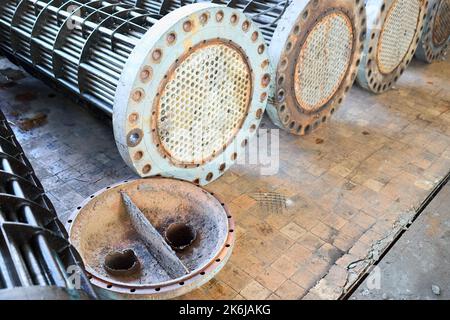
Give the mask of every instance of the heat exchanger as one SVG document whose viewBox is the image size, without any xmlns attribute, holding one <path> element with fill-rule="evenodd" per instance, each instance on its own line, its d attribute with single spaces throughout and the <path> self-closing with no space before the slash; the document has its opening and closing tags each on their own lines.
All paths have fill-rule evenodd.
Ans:
<svg viewBox="0 0 450 320">
<path fill-rule="evenodd" d="M 63 225 L 59 222 L 54 209 L 16 139 L 6 119 L 0 110 L 0 299 L 78 299 L 95 298 L 96 294 L 93 290 L 87 277 L 84 273 L 84 266 L 77 252 L 67 241 L 67 234 Z"/>
<path fill-rule="evenodd" d="M 343 101 L 346 94 L 353 85 L 361 56 L 366 29 L 366 18 L 363 0 L 273 0 L 269 1 L 259 0 L 121 0 L 150 10 L 155 13 L 165 12 L 193 2 L 211 2 L 225 5 L 229 7 L 239 9 L 248 15 L 261 29 L 268 44 L 273 68 L 274 81 L 267 110 L 270 117 L 277 126 L 299 135 L 307 134 L 329 119 Z"/>
<path fill-rule="evenodd" d="M 95 106 L 112 115 L 115 139 L 122 157 L 135 172 L 144 177 L 159 175 L 179 178 L 201 184 L 210 182 L 222 175 L 245 149 L 245 145 L 256 132 L 266 105 L 271 79 L 267 50 L 262 36 L 255 25 L 241 11 L 211 4 L 193 4 L 171 12 L 164 16 L 112 0 L 6 0 L 0 8 L 0 47 L 19 61 L 69 89 Z"/>
<path fill-rule="evenodd" d="M 361 62 L 358 74 L 357 81 L 360 86 L 374 93 L 382 93 L 391 88 L 398 80 L 410 63 L 416 51 L 424 26 L 424 20 L 426 17 L 426 11 L 427 1 L 423 0 L 366 0 L 367 21 L 368 27 L 363 58 Z"/>
<path fill-rule="evenodd" d="M 416 57 L 425 62 L 431 63 L 444 57 L 447 52 L 450 40 L 450 0 L 429 0 L 427 17 L 426 19 L 424 31 L 418 46 L 416 53 Z"/>
</svg>

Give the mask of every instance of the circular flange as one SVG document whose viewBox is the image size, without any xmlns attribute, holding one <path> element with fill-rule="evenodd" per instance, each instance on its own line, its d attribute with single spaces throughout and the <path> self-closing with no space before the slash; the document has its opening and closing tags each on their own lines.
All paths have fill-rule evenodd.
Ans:
<svg viewBox="0 0 450 320">
<path fill-rule="evenodd" d="M 447 52 L 450 40 L 450 0 L 429 0 L 427 18 L 425 24 L 425 28 L 416 52 L 416 57 L 425 62 L 431 63 L 444 57 Z"/>
<path fill-rule="evenodd" d="M 424 27 L 424 20 L 426 16 L 426 10 L 427 2 L 424 0 L 366 0 L 366 6 L 368 23 L 367 38 L 365 43 L 364 54 L 358 72 L 357 81 L 360 86 L 375 93 L 380 93 L 389 89 L 396 83 L 411 61 L 414 55 L 421 35 Z"/>
<path fill-rule="evenodd" d="M 362 43 L 366 34 L 366 17 L 364 4 L 362 0 L 299 0 L 292 3 L 286 10 L 279 22 L 270 45 L 270 53 L 275 69 L 276 78 L 273 83 L 271 98 L 267 110 L 270 117 L 276 125 L 298 135 L 308 134 L 328 120 L 342 102 L 347 92 L 353 85 L 363 49 Z"/>
<path fill-rule="evenodd" d="M 234 220 L 225 204 L 214 194 L 191 183 L 167 178 L 151 178 L 122 182 L 103 189 L 91 196 L 73 212 L 66 222 L 66 227 L 69 231 L 70 242 L 77 248 L 83 260 L 92 283 L 98 288 L 101 296 L 105 298 L 122 299 L 169 299 L 188 293 L 209 281 L 222 269 L 231 255 L 235 239 Z M 196 235 L 195 240 L 190 247 L 177 251 L 177 255 L 190 271 L 188 275 L 172 280 L 157 263 L 131 225 L 131 221 L 125 210 L 121 196 L 122 191 L 127 194 L 163 237 L 167 228 L 175 223 L 183 223 L 195 228 Z M 113 254 L 125 256 L 124 252 L 131 252 L 140 268 L 128 274 L 110 273 L 105 266 L 105 259 Z"/>
<path fill-rule="evenodd" d="M 208 3 L 200 3 L 186 6 L 169 13 L 149 30 L 131 54 L 118 85 L 114 107 L 113 119 L 115 139 L 121 154 L 127 164 L 143 177 L 159 175 L 190 181 L 200 185 L 206 184 L 221 176 L 244 150 L 245 143 L 255 134 L 266 106 L 271 79 L 268 54 L 262 35 L 255 25 L 240 11 Z"/>
</svg>

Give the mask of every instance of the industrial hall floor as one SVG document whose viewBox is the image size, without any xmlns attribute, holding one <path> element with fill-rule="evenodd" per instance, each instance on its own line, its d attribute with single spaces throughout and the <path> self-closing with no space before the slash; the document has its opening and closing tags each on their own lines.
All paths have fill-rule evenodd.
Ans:
<svg viewBox="0 0 450 320">
<path fill-rule="evenodd" d="M 450 170 L 450 62 L 439 62 L 428 66 L 415 60 L 393 90 L 377 97 L 355 86 L 330 123 L 307 137 L 296 137 L 280 131 L 280 171 L 275 175 L 261 176 L 258 166 L 238 165 L 207 187 L 227 202 L 236 221 L 236 244 L 230 261 L 212 281 L 181 298 L 193 299 L 338 299 L 353 287 L 416 214 L 416 210 Z M 96 116 L 93 111 L 82 107 L 18 69 L 0 56 L 0 106 L 12 124 L 17 136 L 63 221 L 89 195 L 113 183 L 136 177 L 121 159 L 115 145 L 110 119 Z M 262 129 L 275 128 L 268 119 L 264 119 Z"/>
</svg>

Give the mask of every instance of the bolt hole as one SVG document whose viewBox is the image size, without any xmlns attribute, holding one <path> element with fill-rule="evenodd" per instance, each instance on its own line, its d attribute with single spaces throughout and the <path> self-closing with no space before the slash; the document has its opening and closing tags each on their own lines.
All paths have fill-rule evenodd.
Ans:
<svg viewBox="0 0 450 320">
<path fill-rule="evenodd" d="M 260 54 L 264 53 L 265 49 L 265 45 L 263 44 L 261 44 L 258 48 L 258 53 Z"/>
<path fill-rule="evenodd" d="M 218 11 L 220 12 L 217 12 L 216 16 L 216 20 L 217 22 L 221 22 L 222 21 L 224 16 L 224 12 L 222 11 Z"/>
<path fill-rule="evenodd" d="M 176 33 L 172 32 L 168 34 L 167 39 L 168 44 L 173 44 L 176 40 Z"/>
<path fill-rule="evenodd" d="M 183 30 L 186 32 L 190 32 L 192 29 L 192 22 L 190 21 L 185 21 L 183 24 Z"/>
<path fill-rule="evenodd" d="M 150 172 L 152 168 L 150 164 L 148 164 L 144 166 L 142 170 L 142 171 L 144 174 L 148 174 Z"/>
</svg>

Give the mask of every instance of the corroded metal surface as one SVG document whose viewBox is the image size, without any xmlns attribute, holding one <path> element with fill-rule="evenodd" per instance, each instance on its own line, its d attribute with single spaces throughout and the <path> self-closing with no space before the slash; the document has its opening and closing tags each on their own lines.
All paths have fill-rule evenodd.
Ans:
<svg viewBox="0 0 450 320">
<path fill-rule="evenodd" d="M 173 177 L 205 184 L 221 176 L 244 150 L 240 144 L 254 136 L 266 106 L 270 80 L 269 59 L 263 39 L 256 25 L 251 23 L 242 12 L 210 3 L 194 4 L 173 10 L 167 4 L 152 12 L 113 0 L 37 0 L 8 0 L 0 10 L 0 48 L 19 62 L 36 71 L 83 98 L 112 116 L 116 143 L 125 162 L 138 174 L 145 177 L 159 175 Z"/>
<path fill-rule="evenodd" d="M 431 63 L 444 57 L 447 53 L 450 39 L 450 0 L 429 0 L 427 18 L 425 24 L 425 28 L 417 49 L 416 55 L 420 60 Z"/>
<path fill-rule="evenodd" d="M 368 28 L 363 57 L 358 71 L 357 82 L 364 88 L 375 93 L 381 93 L 391 88 L 398 80 L 408 66 L 416 51 L 417 45 L 422 34 L 424 26 L 424 19 L 426 16 L 426 8 L 427 2 L 424 0 L 390 0 L 386 1 L 378 0 L 366 0 L 367 18 Z"/>
<path fill-rule="evenodd" d="M 362 51 L 362 42 L 366 32 L 366 15 L 363 1 L 328 0 L 316 1 L 300 0 L 296 1 L 288 0 L 197 0 L 175 1 L 151 0 L 123 0 L 127 3 L 150 9 L 155 13 L 167 10 L 173 10 L 187 3 L 210 2 L 225 5 L 231 8 L 240 9 L 251 18 L 260 28 L 269 48 L 273 69 L 272 73 L 275 80 L 269 98 L 268 114 L 276 125 L 294 134 L 303 135 L 311 132 L 329 119 L 341 103 L 354 82 Z"/>
<path fill-rule="evenodd" d="M 40 290 L 39 294 L 49 297 L 55 292 L 59 292 L 61 298 L 84 298 L 88 296 L 95 299 L 95 294 L 86 276 L 83 272 L 83 264 L 76 250 L 68 244 L 66 231 L 58 219 L 53 207 L 16 139 L 7 121 L 0 111 L 0 296 L 7 299 L 17 299 L 19 292 L 24 293 L 21 299 L 30 298 L 38 299 L 41 297 L 35 291 L 37 287 L 47 287 L 47 289 Z"/>
<path fill-rule="evenodd" d="M 225 205 L 209 192 L 190 183 L 162 178 L 152 178 L 121 183 L 107 188 L 92 196 L 74 212 L 67 222 L 71 242 L 79 251 L 86 265 L 87 272 L 92 276 L 91 282 L 103 291 L 104 296 L 116 298 L 142 298 L 159 299 L 175 297 L 188 292 L 207 282 L 223 267 L 230 256 L 234 242 L 234 222 Z M 189 225 L 196 230 L 196 236 L 191 245 L 176 251 L 176 255 L 191 272 L 174 280 L 150 253 L 145 241 L 136 233 L 121 197 L 122 191 L 126 193 L 159 233 L 162 237 L 174 223 Z M 103 266 L 106 257 L 112 252 L 124 252 L 131 249 L 136 255 L 142 269 L 137 273 L 120 275 L 108 273 Z"/>
</svg>

